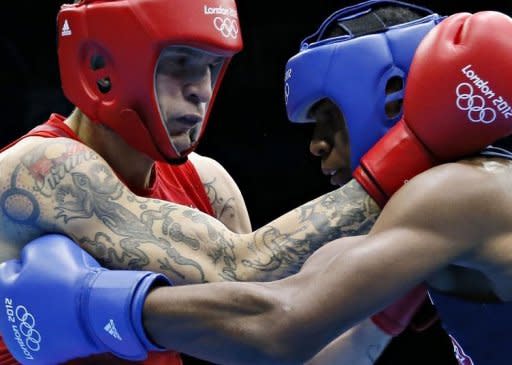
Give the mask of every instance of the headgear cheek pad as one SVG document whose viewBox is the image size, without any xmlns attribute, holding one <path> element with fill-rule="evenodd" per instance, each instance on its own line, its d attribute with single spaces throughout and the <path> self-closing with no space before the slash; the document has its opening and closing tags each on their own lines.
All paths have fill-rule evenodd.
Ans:
<svg viewBox="0 0 512 365">
<path fill-rule="evenodd" d="M 418 6 L 396 1 L 376 1 L 372 0 L 336 11 L 323 22 L 317 32 L 302 41 L 299 53 L 290 58 L 286 66 L 285 77 L 285 99 L 288 117 L 293 122 L 301 123 L 314 121 L 307 117 L 310 109 L 320 99 L 328 98 L 339 107 L 344 116 L 350 141 L 351 165 L 352 170 L 358 166 L 360 158 L 400 119 L 402 111 L 389 117 L 386 111 L 386 104 L 391 101 L 403 99 L 406 78 L 413 56 L 418 45 L 427 32 L 444 18 L 429 10 Z M 387 27 L 374 13 L 374 7 L 386 5 L 409 8 L 424 16 L 412 21 Z M 344 29 L 346 34 L 332 38 L 323 39 L 328 28 L 332 27 L 337 24 Z M 386 84 L 393 78 L 399 78 L 402 82 L 402 89 L 386 95 Z M 364 21 L 365 29 L 361 32 L 361 25 Z"/>
<path fill-rule="evenodd" d="M 224 57 L 225 61 L 216 80 L 200 134 L 204 131 L 209 112 L 226 68 L 232 56 L 243 48 L 235 0 L 206 0 L 202 1 L 180 0 L 82 0 L 78 4 L 63 5 L 58 15 L 58 54 L 62 87 L 66 97 L 93 121 L 101 123 L 116 132 L 132 147 L 156 160 L 175 161 L 184 158 L 195 146 L 180 154 L 174 147 L 162 120 L 155 94 L 155 66 L 163 49 L 172 45 L 189 46 Z"/>
</svg>

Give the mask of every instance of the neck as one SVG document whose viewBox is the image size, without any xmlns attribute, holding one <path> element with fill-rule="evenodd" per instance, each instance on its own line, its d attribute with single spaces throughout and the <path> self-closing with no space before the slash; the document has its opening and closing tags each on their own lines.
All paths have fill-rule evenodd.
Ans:
<svg viewBox="0 0 512 365">
<path fill-rule="evenodd" d="M 133 189 L 141 189 L 149 186 L 154 165 L 154 161 L 145 155 L 139 152 L 130 146 L 117 134 L 100 123 L 94 123 L 77 109 L 64 121 L 76 134 L 81 141 L 101 156 L 124 182 L 129 187 Z"/>
</svg>

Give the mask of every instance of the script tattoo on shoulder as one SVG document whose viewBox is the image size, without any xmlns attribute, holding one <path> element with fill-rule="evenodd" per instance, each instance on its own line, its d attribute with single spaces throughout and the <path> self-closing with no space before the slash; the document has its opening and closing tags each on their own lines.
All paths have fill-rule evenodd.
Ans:
<svg viewBox="0 0 512 365">
<path fill-rule="evenodd" d="M 53 192 L 63 178 L 82 162 L 98 158 L 95 154 L 78 143 L 69 144 L 63 143 L 56 143 L 49 146 L 45 144 L 40 145 L 22 158 L 22 164 L 28 171 L 34 180 L 33 190 L 41 194 L 46 197 L 51 197 Z"/>
<path fill-rule="evenodd" d="M 41 195 L 46 198 L 52 197 L 59 183 L 72 169 L 83 161 L 95 159 L 95 155 L 76 143 L 72 145 L 64 143 L 55 143 L 50 145 L 44 144 L 35 148 L 29 153 L 25 154 L 18 165 L 14 169 L 10 177 L 10 184 L 0 197 L 0 205 L 3 214 L 17 224 L 22 224 L 34 226 L 40 217 L 40 209 L 39 202 L 36 196 Z M 28 173 L 32 178 L 33 184 L 30 186 L 24 186 L 18 182 L 18 178 L 21 173 Z"/>
</svg>

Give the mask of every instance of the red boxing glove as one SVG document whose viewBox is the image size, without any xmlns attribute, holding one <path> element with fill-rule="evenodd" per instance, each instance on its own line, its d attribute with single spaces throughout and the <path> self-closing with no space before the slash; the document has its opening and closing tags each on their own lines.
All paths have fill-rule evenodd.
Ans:
<svg viewBox="0 0 512 365">
<path fill-rule="evenodd" d="M 403 117 L 379 142 L 362 157 L 360 166 L 354 171 L 354 177 L 382 207 L 394 192 L 416 175 L 440 163 L 453 161 L 480 151 L 493 142 L 512 133 L 512 44 L 509 37 L 512 32 L 512 19 L 505 14 L 493 11 L 484 11 L 473 14 L 459 13 L 447 18 L 429 32 L 419 45 L 411 65 L 405 92 Z"/>
<path fill-rule="evenodd" d="M 376 201 L 381 206 L 385 205 L 390 196 L 411 178 L 433 166 L 479 152 L 491 143 L 512 133 L 512 99 L 509 86 L 512 82 L 512 45 L 508 37 L 512 29 L 512 19 L 502 13 L 487 11 L 474 14 L 461 13 L 450 16 L 429 32 L 420 44 L 415 54 L 410 70 L 404 98 L 404 116 L 361 160 L 361 165 L 354 171 L 354 177 Z M 426 290 L 422 285 L 411 291 L 403 298 L 372 317 L 373 322 L 389 335 L 397 335 L 405 329 L 426 298 Z"/>
</svg>

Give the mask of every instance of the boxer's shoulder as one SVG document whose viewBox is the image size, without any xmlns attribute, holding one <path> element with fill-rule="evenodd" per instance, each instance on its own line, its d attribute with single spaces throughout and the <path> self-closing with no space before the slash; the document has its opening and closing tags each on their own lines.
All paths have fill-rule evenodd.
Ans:
<svg viewBox="0 0 512 365">
<path fill-rule="evenodd" d="M 204 187 L 210 202 L 217 218 L 233 231 L 240 233 L 248 233 L 252 231 L 249 216 L 243 196 L 238 186 L 235 181 L 226 169 L 217 161 L 194 152 L 189 155 L 189 158 L 196 170 Z"/>
<path fill-rule="evenodd" d="M 58 157 L 64 154 L 69 155 L 78 154 L 85 151 L 91 154 L 97 155 L 91 148 L 79 141 L 68 137 L 53 137 L 31 136 L 22 138 L 0 152 L 0 162 L 5 163 L 9 161 L 18 162 L 37 157 L 39 158 L 44 157 L 50 159 Z"/>
<path fill-rule="evenodd" d="M 512 227 L 508 222 L 512 222 L 512 213 L 504 214 L 512 204 L 512 190 L 508 188 L 507 178 L 510 182 L 510 173 L 500 173 L 495 170 L 484 168 L 482 164 L 468 161 L 461 161 L 437 166 L 418 175 L 405 184 L 390 200 L 386 209 L 386 216 L 406 224 L 433 232 L 437 235 L 449 236 L 458 241 L 467 248 L 473 247 L 485 241 L 484 237 L 493 237 L 507 227 Z M 501 172 L 510 171 L 502 168 Z M 500 222 L 504 224 L 494 224 Z"/>
</svg>

